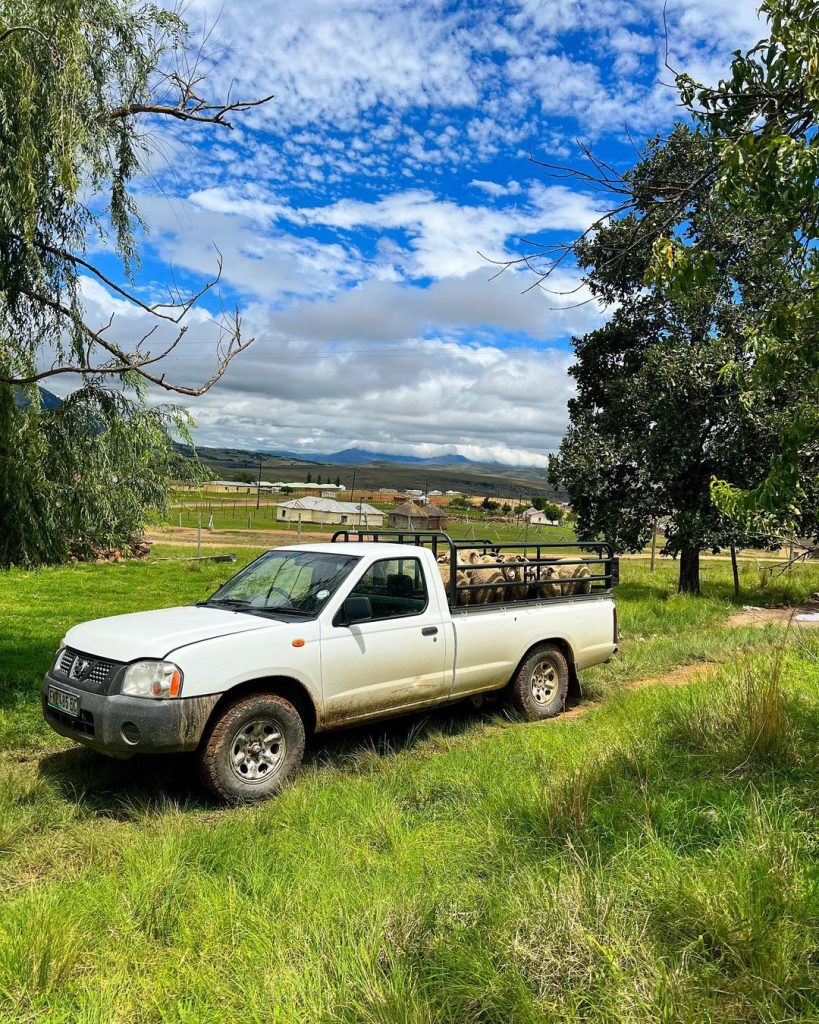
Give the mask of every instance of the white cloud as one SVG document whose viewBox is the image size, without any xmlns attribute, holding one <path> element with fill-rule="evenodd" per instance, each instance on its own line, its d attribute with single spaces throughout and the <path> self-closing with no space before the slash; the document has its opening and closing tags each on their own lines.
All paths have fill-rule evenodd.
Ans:
<svg viewBox="0 0 819 1024">
<path fill-rule="evenodd" d="M 214 272 L 217 246 L 224 256 L 223 282 L 228 299 L 238 298 L 257 344 L 232 366 L 220 386 L 195 405 L 203 441 L 283 447 L 304 443 L 318 451 L 355 444 L 427 454 L 455 449 L 468 456 L 533 461 L 556 446 L 564 429 L 568 394 L 566 334 L 586 332 L 603 316 L 582 290 L 571 298 L 522 290 L 535 279 L 510 271 L 493 281 L 486 257 L 502 261 L 525 250 L 520 238 L 571 238 L 593 223 L 607 203 L 566 184 L 549 184 L 528 162 L 530 152 L 571 157 L 575 134 L 593 142 L 620 135 L 625 126 L 645 135 L 666 126 L 679 112 L 665 61 L 664 0 L 500 0 L 455 4 L 431 0 L 193 0 L 185 16 L 217 21 L 210 91 L 248 99 L 274 92 L 275 100 L 238 120 L 235 133 L 207 134 L 207 149 L 198 149 L 191 132 L 165 130 L 141 200 L 156 251 L 187 279 Z M 711 82 L 726 70 L 731 49 L 747 46 L 762 34 L 751 0 L 668 0 L 667 12 L 669 63 Z M 168 368 L 192 384 L 206 378 L 213 364 L 213 326 L 203 312 Z M 114 301 L 93 282 L 83 290 L 90 311 L 105 321 Z M 144 318 L 114 303 L 123 335 L 137 338 L 145 329 Z M 566 269 L 551 281 L 556 291 L 572 291 L 579 276 Z M 159 186 L 175 197 L 171 204 L 158 196 Z"/>
</svg>

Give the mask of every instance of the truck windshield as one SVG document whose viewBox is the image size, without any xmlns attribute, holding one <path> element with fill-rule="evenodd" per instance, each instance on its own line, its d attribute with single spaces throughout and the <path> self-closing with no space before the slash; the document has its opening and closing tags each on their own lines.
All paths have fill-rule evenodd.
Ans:
<svg viewBox="0 0 819 1024">
<path fill-rule="evenodd" d="M 273 550 L 257 560 L 224 584 L 203 604 L 258 613 L 285 612 L 296 615 L 313 616 L 319 613 L 358 560 L 355 556 L 304 551 Z"/>
</svg>

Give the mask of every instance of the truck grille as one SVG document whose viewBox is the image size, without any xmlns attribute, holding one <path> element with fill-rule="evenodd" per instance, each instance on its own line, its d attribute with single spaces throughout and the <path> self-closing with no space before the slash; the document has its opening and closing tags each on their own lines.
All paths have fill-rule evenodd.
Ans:
<svg viewBox="0 0 819 1024">
<path fill-rule="evenodd" d="M 61 657 L 57 668 L 68 680 L 79 688 L 86 689 L 101 690 L 109 681 L 116 670 L 120 667 L 120 663 L 95 658 L 83 654 L 70 648 L 66 648 Z"/>
</svg>

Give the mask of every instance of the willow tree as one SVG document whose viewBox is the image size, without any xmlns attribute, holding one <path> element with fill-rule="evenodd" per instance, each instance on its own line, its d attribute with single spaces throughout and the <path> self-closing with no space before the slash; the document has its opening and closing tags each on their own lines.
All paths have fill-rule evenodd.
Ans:
<svg viewBox="0 0 819 1024">
<path fill-rule="evenodd" d="M 239 314 L 220 314 L 213 371 L 203 383 L 172 380 L 163 362 L 183 343 L 191 309 L 219 280 L 222 265 L 217 261 L 213 278 L 190 296 L 173 289 L 158 303 L 145 302 L 136 282 L 139 271 L 137 232 L 142 228 L 132 183 L 142 170 L 163 118 L 192 131 L 212 126 L 231 127 L 231 116 L 266 100 L 217 102 L 206 98 L 201 55 L 192 50 L 187 25 L 177 14 L 127 0 L 6 0 L 0 9 L 0 432 L 0 534 L 5 534 L 0 563 L 37 563 L 100 544 L 127 545 L 138 532 L 140 517 L 164 504 L 172 460 L 171 432 L 185 429 L 187 418 L 179 408 L 144 404 L 149 388 L 195 398 L 218 382 L 232 359 L 253 341 L 243 338 Z M 89 322 L 82 303 L 82 279 L 95 281 L 141 317 L 146 329 L 139 338 L 129 338 L 113 316 L 102 325 Z M 56 411 L 41 408 L 38 384 L 60 377 L 78 385 L 70 401 Z M 115 279 L 88 255 L 88 238 L 118 253 L 124 272 Z M 129 489 L 124 481 L 136 481 L 136 467 L 143 483 Z"/>
</svg>

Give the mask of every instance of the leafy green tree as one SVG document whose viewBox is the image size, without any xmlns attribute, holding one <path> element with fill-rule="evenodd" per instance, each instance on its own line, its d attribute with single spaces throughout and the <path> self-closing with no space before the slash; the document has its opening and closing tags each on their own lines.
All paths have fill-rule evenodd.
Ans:
<svg viewBox="0 0 819 1024">
<path fill-rule="evenodd" d="M 563 511 L 561 507 L 555 503 L 542 496 L 536 496 L 531 499 L 531 506 L 545 513 L 550 520 L 559 522 L 562 517 Z"/>
<path fill-rule="evenodd" d="M 733 258 L 735 245 L 745 246 L 748 270 L 737 293 L 736 279 L 692 278 L 684 289 L 646 288 L 643 279 L 658 237 L 670 226 L 657 198 L 665 189 L 695 180 L 711 159 L 711 141 L 680 125 L 668 140 L 655 140 L 625 178 L 630 195 L 638 198 L 631 210 L 578 243 L 575 251 L 592 293 L 615 310 L 606 326 L 574 341 L 577 360 L 571 370 L 578 390 L 570 405 L 571 426 L 550 469 L 551 481 L 569 491 L 580 535 L 603 536 L 621 550 L 638 550 L 648 543 L 657 520 L 667 520 L 665 552 L 680 557 L 680 591 L 699 592 L 699 551 L 762 540 L 742 526 L 728 521 L 711 499 L 711 481 L 715 476 L 743 489 L 756 486 L 778 449 L 780 424 L 788 412 L 788 393 L 770 391 L 762 409 L 748 404 L 725 366 L 746 364 L 750 349 L 745 316 L 764 306 L 775 284 L 767 272 L 759 272 L 758 250 L 744 236 L 739 243 L 735 222 L 719 200 L 685 208 L 686 223 L 674 226 L 691 238 L 704 239 L 721 260 Z"/>
<path fill-rule="evenodd" d="M 56 561 L 72 553 L 87 555 L 100 546 L 128 547 L 136 535 L 138 521 L 164 508 L 171 474 L 198 474 L 175 455 L 171 435 L 186 437 L 190 419 L 179 409 L 144 405 L 148 387 L 191 396 L 202 394 L 221 377 L 232 358 L 247 346 L 236 314 L 220 318 L 215 372 L 200 386 L 173 382 L 161 362 L 183 342 L 191 306 L 217 282 L 219 274 L 195 294 L 184 296 L 172 289 L 164 302 L 147 305 L 134 281 L 139 265 L 135 233 L 141 224 L 130 184 L 150 152 L 156 123 L 166 118 L 191 129 L 197 122 L 230 127 L 229 114 L 254 104 L 203 100 L 202 81 L 184 22 L 175 14 L 129 0 L 6 0 L 0 11 L 0 453 L 0 506 L 1 564 Z M 144 318 L 147 330 L 137 341 L 119 335 L 114 317 L 101 328 L 85 319 L 81 288 L 84 277 L 96 281 Z M 118 284 L 88 257 L 88 236 L 104 240 L 121 257 L 130 288 Z M 43 409 L 37 382 L 60 376 L 80 385 L 60 409 Z"/>
<path fill-rule="evenodd" d="M 209 472 L 196 461 L 181 456 L 169 435 L 171 429 L 187 440 L 187 419 L 172 408 L 148 407 L 127 400 L 118 393 L 95 389 L 76 391 L 56 409 L 46 409 L 36 402 L 21 408 L 14 403 L 9 388 L 0 388 L 0 509 L 3 513 L 0 535 L 0 566 L 37 564 L 92 557 L 111 548 L 127 552 L 139 543 L 147 514 L 154 519 L 167 509 L 167 482 L 170 478 L 195 484 L 207 478 Z"/>
<path fill-rule="evenodd" d="M 749 403 L 765 402 L 769 394 L 786 389 L 790 396 L 789 415 L 783 423 L 778 450 L 772 454 L 764 479 L 751 489 L 738 488 L 722 477 L 714 489 L 717 502 L 730 514 L 749 523 L 779 519 L 797 528 L 799 517 L 811 514 L 811 495 L 819 470 L 819 287 L 819 220 L 815 214 L 819 203 L 819 47 L 819 6 L 812 0 L 763 0 L 760 13 L 769 26 L 769 36 L 732 60 L 729 75 L 715 87 L 705 87 L 683 73 L 676 78 L 683 101 L 714 144 L 714 158 L 698 186 L 727 206 L 748 231 L 763 234 L 765 246 L 756 248 L 756 258 L 786 275 L 789 284 L 745 321 L 755 358 L 743 365 L 728 363 L 726 368 Z M 706 239 L 682 237 L 669 234 L 657 245 L 654 276 L 678 288 L 695 276 L 743 278 L 745 253 L 737 249 L 729 262 L 716 258 Z"/>
</svg>

